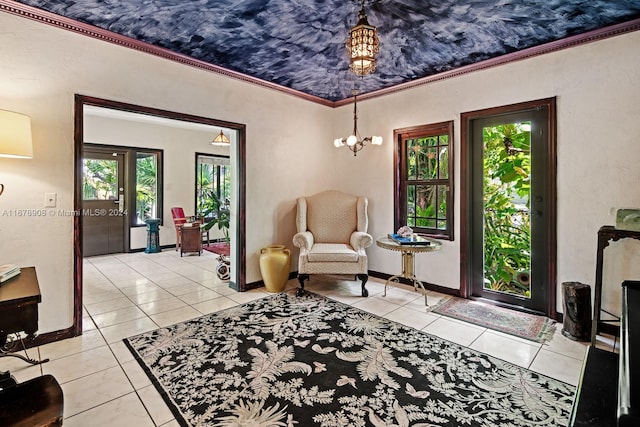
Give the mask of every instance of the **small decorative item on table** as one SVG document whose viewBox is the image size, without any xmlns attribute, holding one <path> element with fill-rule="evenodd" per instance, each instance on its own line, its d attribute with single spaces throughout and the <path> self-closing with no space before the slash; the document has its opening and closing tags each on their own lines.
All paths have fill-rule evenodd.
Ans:
<svg viewBox="0 0 640 427">
<path fill-rule="evenodd" d="M 413 234 L 413 229 L 408 226 L 402 226 L 397 230 L 396 234 L 401 237 L 405 238 L 409 237 Z"/>
<path fill-rule="evenodd" d="M 397 234 L 390 234 L 388 235 L 392 240 L 401 245 L 422 245 L 427 246 L 431 244 L 430 240 L 415 233 L 408 237 L 403 237 Z"/>
<path fill-rule="evenodd" d="M 426 246 L 431 244 L 430 240 L 418 234 L 413 232 L 411 228 L 407 226 L 403 226 L 398 229 L 396 233 L 392 233 L 388 234 L 388 237 L 397 243 L 401 245 L 424 245 Z"/>
<path fill-rule="evenodd" d="M 616 224 L 615 228 L 619 230 L 636 231 L 640 231 L 640 209 L 625 208 L 623 209 L 617 209 L 616 214 Z"/>
<path fill-rule="evenodd" d="M 0 284 L 1 284 L 14 277 L 20 274 L 21 271 L 19 266 L 15 264 L 0 265 Z"/>
</svg>

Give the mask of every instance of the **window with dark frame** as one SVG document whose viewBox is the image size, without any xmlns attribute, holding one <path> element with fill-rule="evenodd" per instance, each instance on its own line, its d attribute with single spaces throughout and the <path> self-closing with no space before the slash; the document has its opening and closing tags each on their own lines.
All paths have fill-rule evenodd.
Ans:
<svg viewBox="0 0 640 427">
<path fill-rule="evenodd" d="M 136 205 L 135 216 L 132 220 L 132 226 L 141 226 L 146 225 L 146 219 L 153 218 L 162 218 L 162 188 L 160 184 L 162 181 L 162 150 L 155 150 L 135 149 L 130 151 L 130 154 L 135 155 L 135 163 L 134 170 L 136 194 L 135 192 Z"/>
<path fill-rule="evenodd" d="M 453 121 L 394 130 L 394 140 L 396 145 L 395 184 L 395 230 L 406 224 L 417 233 L 426 235 L 430 237 L 450 240 L 454 240 L 453 225 Z"/>
<path fill-rule="evenodd" d="M 124 156 L 126 169 L 125 176 L 127 192 L 126 208 L 129 227 L 139 227 L 146 226 L 146 220 L 150 218 L 163 218 L 163 185 L 163 150 L 111 145 L 91 144 L 86 142 L 85 147 L 95 152 L 103 152 L 111 155 L 116 152 Z M 98 160 L 87 158 L 83 160 L 83 200 L 100 200 L 117 199 L 119 191 L 117 187 L 117 166 L 113 160 Z M 91 171 L 90 178 L 87 177 L 86 171 Z"/>
<path fill-rule="evenodd" d="M 211 206 L 210 194 L 214 193 L 224 206 L 228 205 L 231 195 L 231 177 L 230 160 L 229 156 L 196 153 L 196 211 L 199 215 L 204 212 L 209 212 L 205 219 L 213 217 L 216 213 L 210 210 Z"/>
</svg>

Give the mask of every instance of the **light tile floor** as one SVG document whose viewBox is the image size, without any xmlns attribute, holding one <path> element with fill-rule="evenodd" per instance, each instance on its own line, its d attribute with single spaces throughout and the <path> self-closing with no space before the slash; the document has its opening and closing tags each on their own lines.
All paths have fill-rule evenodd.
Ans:
<svg viewBox="0 0 640 427">
<path fill-rule="evenodd" d="M 15 358 L 0 358 L 0 370 L 10 370 L 19 382 L 43 374 L 53 374 L 64 389 L 64 426 L 179 426 L 171 412 L 122 341 L 126 337 L 221 310 L 269 295 L 263 288 L 239 294 L 219 280 L 215 273 L 216 258 L 210 253 L 181 257 L 173 249 L 154 254 L 135 253 L 87 258 L 84 263 L 84 332 L 82 336 L 26 350 L 29 357 L 39 359 L 50 358 L 49 362 L 33 367 Z M 382 296 L 384 282 L 371 277 L 367 285 L 370 295 L 367 299 L 359 296 L 359 282 L 330 277 L 314 276 L 307 286 L 309 290 L 415 328 L 575 385 L 578 381 L 586 345 L 562 337 L 559 324 L 554 337 L 549 343 L 540 344 L 428 312 L 424 305 L 424 298 L 410 287 L 401 285 L 389 287 L 386 298 Z M 615 347 L 615 339 L 602 337 L 601 347 Z M 428 292 L 429 304 L 435 304 L 444 295 Z M 297 280 L 290 280 L 288 288 L 297 287 Z"/>
</svg>

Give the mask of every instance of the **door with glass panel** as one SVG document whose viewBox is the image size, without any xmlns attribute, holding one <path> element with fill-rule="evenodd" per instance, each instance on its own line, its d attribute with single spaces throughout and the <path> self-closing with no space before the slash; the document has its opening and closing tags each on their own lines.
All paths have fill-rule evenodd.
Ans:
<svg viewBox="0 0 640 427">
<path fill-rule="evenodd" d="M 549 175 L 549 143 L 548 114 L 546 108 L 534 108 L 526 110 L 475 119 L 471 121 L 471 219 L 471 269 L 472 295 L 489 299 L 543 313 L 547 311 L 549 294 L 550 242 L 550 218 L 555 214 L 550 207 L 550 182 L 556 178 Z"/>
<path fill-rule="evenodd" d="M 195 212 L 205 220 L 206 236 L 208 240 L 220 241 L 229 243 L 230 210 L 231 190 L 231 174 L 230 157 L 225 155 L 216 155 L 201 153 L 196 153 L 196 201 Z"/>
<path fill-rule="evenodd" d="M 96 151 L 85 149 L 83 153 L 82 212 L 83 256 L 92 256 L 124 252 L 125 218 L 126 213 L 125 198 L 125 168 L 124 153 Z"/>
</svg>

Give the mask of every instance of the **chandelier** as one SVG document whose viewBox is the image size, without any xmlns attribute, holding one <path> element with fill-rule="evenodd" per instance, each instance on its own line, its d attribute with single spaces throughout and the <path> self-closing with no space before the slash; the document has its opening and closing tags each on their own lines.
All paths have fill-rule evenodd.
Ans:
<svg viewBox="0 0 640 427">
<path fill-rule="evenodd" d="M 346 145 L 353 153 L 355 157 L 358 151 L 362 150 L 368 143 L 375 145 L 381 145 L 383 140 L 381 136 L 366 137 L 361 139 L 357 127 L 357 95 L 358 91 L 354 89 L 352 93 L 354 96 L 354 122 L 353 133 L 346 138 L 339 138 L 334 140 L 334 147 L 339 148 Z"/>
<path fill-rule="evenodd" d="M 350 59 L 350 68 L 353 73 L 359 76 L 364 76 L 374 72 L 376 65 L 376 58 L 379 48 L 379 40 L 376 27 L 369 24 L 367 18 L 364 8 L 364 0 L 362 0 L 362 5 L 358 15 L 358 21 L 356 25 L 349 30 L 349 35 L 345 43 Z"/>
</svg>

